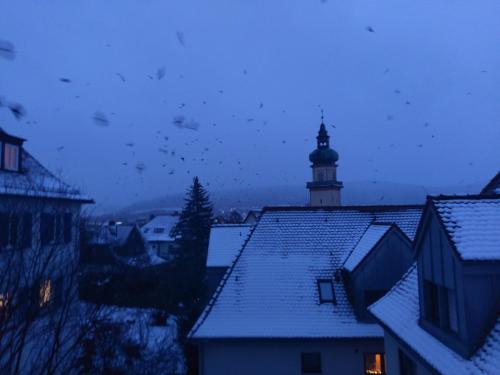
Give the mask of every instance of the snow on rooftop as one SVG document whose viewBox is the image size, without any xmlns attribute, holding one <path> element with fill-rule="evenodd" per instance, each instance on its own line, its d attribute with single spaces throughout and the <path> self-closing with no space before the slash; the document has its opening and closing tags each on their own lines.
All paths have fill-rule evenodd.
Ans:
<svg viewBox="0 0 500 375">
<path fill-rule="evenodd" d="M 482 346 L 469 360 L 464 358 L 442 343 L 428 332 L 421 328 L 418 322 L 419 314 L 418 273 L 415 264 L 402 279 L 399 283 L 394 286 L 384 297 L 369 307 L 370 311 L 386 326 L 408 345 L 430 365 L 440 373 L 457 375 L 464 374 L 497 374 L 500 367 L 500 318 Z"/>
<path fill-rule="evenodd" d="M 379 217 L 386 223 L 390 217 L 397 219 L 401 228 L 408 230 L 407 235 L 413 235 L 421 215 L 421 208 L 369 209 L 344 208 L 324 210 L 292 208 L 274 209 L 265 211 L 246 244 L 225 276 L 214 297 L 190 333 L 191 338 L 329 338 L 382 337 L 382 329 L 376 324 L 361 323 L 357 321 L 341 281 L 333 281 L 337 304 L 327 303 L 320 304 L 317 283 L 318 279 L 333 279 L 335 274 L 371 223 Z"/>
<path fill-rule="evenodd" d="M 352 252 L 349 256 L 344 264 L 344 268 L 351 273 L 363 260 L 370 252 L 373 248 L 384 236 L 388 232 L 392 225 L 371 224 L 367 229 L 356 246 L 354 248 Z"/>
<path fill-rule="evenodd" d="M 449 234 L 454 244 L 462 259 L 467 260 L 500 260 L 500 197 L 479 199 L 476 197 L 452 199 L 443 199 L 438 197 L 433 199 L 433 203 L 446 230 Z"/>
<path fill-rule="evenodd" d="M 23 196 L 41 198 L 62 199 L 82 201 L 91 201 L 91 199 L 82 195 L 77 189 L 73 188 L 55 176 L 43 166 L 23 148 L 21 150 L 21 163 L 22 169 L 21 173 L 11 172 L 0 170 L 0 195 Z"/>
<path fill-rule="evenodd" d="M 171 238 L 170 233 L 173 227 L 178 223 L 179 217 L 174 215 L 158 215 L 150 221 L 144 225 L 141 229 L 143 236 L 147 242 L 166 242 L 173 241 L 176 239 L 172 237 Z"/>
<path fill-rule="evenodd" d="M 241 249 L 245 241 L 247 240 L 252 227 L 251 225 L 245 225 L 237 224 L 229 225 L 215 225 L 211 227 L 207 260 L 207 267 L 229 267 Z"/>
</svg>

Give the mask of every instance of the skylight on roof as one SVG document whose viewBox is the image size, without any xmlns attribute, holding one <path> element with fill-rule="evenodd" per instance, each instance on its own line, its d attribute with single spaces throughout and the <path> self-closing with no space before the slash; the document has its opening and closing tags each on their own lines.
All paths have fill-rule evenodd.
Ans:
<svg viewBox="0 0 500 375">
<path fill-rule="evenodd" d="M 323 280 L 318 280 L 318 289 L 320 301 L 320 303 L 331 303 L 336 304 L 335 292 L 334 291 L 333 285 L 333 281 L 328 279 L 321 279 Z"/>
</svg>

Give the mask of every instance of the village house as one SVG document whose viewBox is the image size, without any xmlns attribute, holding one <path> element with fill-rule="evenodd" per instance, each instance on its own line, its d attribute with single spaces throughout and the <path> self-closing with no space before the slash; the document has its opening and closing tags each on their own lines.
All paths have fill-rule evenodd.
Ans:
<svg viewBox="0 0 500 375">
<path fill-rule="evenodd" d="M 343 185 L 338 181 L 336 172 L 338 155 L 329 145 L 329 135 L 322 123 L 317 139 L 317 149 L 311 153 L 313 180 L 307 185 L 310 191 L 310 205 L 303 207 L 264 207 L 260 218 L 234 259 L 211 300 L 189 335 L 199 348 L 199 370 L 202 375 L 221 374 L 259 374 L 288 375 L 309 373 L 334 374 L 385 374 L 383 330 L 366 311 L 367 306 L 390 289 L 410 267 L 413 261 L 412 243 L 422 212 L 422 206 L 342 206 L 340 192 Z"/>
<path fill-rule="evenodd" d="M 372 313 L 384 328 L 386 360 L 388 374 L 412 375 L 435 374 L 499 374 L 500 363 L 500 195 L 491 193 L 489 184 L 481 196 L 447 196 L 429 197 L 415 241 L 416 263 L 402 279 L 387 295 L 370 307 Z"/>
<path fill-rule="evenodd" d="M 61 305 L 68 309 L 76 292 L 76 280 L 78 261 L 80 212 L 82 205 L 93 201 L 56 177 L 38 162 L 24 147 L 24 139 L 11 135 L 0 128 L 0 275 L 0 328 L 2 332 L 1 344 L 9 343 L 10 351 L 0 351 L 0 368 L 2 372 L 7 371 L 15 364 L 21 368 L 20 373 L 31 373 L 29 369 L 34 365 L 32 358 L 36 358 L 38 369 L 47 364 L 44 355 L 55 354 L 51 364 L 58 364 L 58 354 L 51 350 L 56 340 L 62 340 L 46 326 L 62 310 Z M 70 345 L 72 340 L 67 340 L 64 344 Z M 64 328 L 59 325 L 59 330 L 64 333 Z"/>
<path fill-rule="evenodd" d="M 179 218 L 175 215 L 158 215 L 153 218 L 141 228 L 141 232 L 146 242 L 147 249 L 148 253 L 153 254 L 167 261 L 171 261 L 177 245 L 176 238 L 171 236 L 171 231 L 177 223 Z"/>
<path fill-rule="evenodd" d="M 149 254 L 146 251 L 146 246 L 140 230 L 137 225 L 111 221 L 104 224 L 86 224 L 84 236 L 86 236 L 83 246 L 81 250 L 80 258 L 86 272 L 111 272 L 118 271 L 124 267 L 131 266 L 145 266 L 151 263 Z"/>
</svg>

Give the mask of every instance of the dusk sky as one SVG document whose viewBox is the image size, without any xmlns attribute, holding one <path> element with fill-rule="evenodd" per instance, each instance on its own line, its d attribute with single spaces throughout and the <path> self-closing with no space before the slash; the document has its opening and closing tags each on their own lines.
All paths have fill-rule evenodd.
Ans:
<svg viewBox="0 0 500 375">
<path fill-rule="evenodd" d="M 323 2 L 319 0 L 179 0 L 87 0 L 15 1 L 1 0 L 0 5 L 0 39 L 15 44 L 16 58 L 11 60 L 0 57 L 0 98 L 9 103 L 22 103 L 28 114 L 18 122 L 6 107 L 0 108 L 0 126 L 9 132 L 29 139 L 25 147 L 41 162 L 105 206 L 118 206 L 185 190 L 196 174 L 210 191 L 252 186 L 299 185 L 310 179 L 308 153 L 314 149 L 322 107 L 334 147 L 339 153 L 339 179 L 348 181 L 387 181 L 432 186 L 486 183 L 500 168 L 500 1 L 496 0 L 330 0 Z M 176 127 L 173 119 L 182 115 L 189 127 Z M 107 124 L 95 120 L 96 112 L 109 120 Z"/>
</svg>

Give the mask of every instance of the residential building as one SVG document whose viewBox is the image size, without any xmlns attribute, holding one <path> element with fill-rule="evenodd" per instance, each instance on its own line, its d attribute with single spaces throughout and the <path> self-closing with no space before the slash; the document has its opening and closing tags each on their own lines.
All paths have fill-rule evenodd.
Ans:
<svg viewBox="0 0 500 375">
<path fill-rule="evenodd" d="M 213 225 L 211 228 L 206 266 L 208 295 L 212 295 L 216 289 L 225 273 L 231 265 L 249 236 L 252 226 L 243 224 L 225 224 L 221 225 Z"/>
<path fill-rule="evenodd" d="M 85 267 L 86 271 L 108 272 L 113 270 L 117 271 L 124 266 L 145 266 L 151 264 L 150 257 L 146 250 L 146 245 L 140 230 L 137 225 L 111 221 L 104 224 L 93 224 L 85 226 L 87 238 L 81 252 L 81 260 Z"/>
<path fill-rule="evenodd" d="M 146 242 L 147 247 L 149 254 L 154 254 L 168 261 L 170 261 L 177 246 L 176 238 L 171 236 L 171 231 L 178 222 L 178 216 L 170 215 L 157 215 L 141 228 L 142 234 Z"/>
<path fill-rule="evenodd" d="M 10 351 L 0 351 L 0 372 L 7 373 L 15 367 L 22 373 L 32 373 L 31 369 L 36 365 L 38 370 L 46 368 L 46 373 L 59 373 L 64 366 L 61 362 L 69 360 L 69 354 L 63 355 L 62 350 L 72 343 L 70 339 L 58 342 L 62 338 L 56 334 L 66 332 L 67 325 L 80 323 L 66 319 L 58 321 L 73 305 L 76 298 L 80 212 L 82 205 L 92 201 L 51 173 L 36 160 L 24 147 L 25 140 L 9 134 L 0 127 L 0 276 L 0 316 L 1 344 L 9 345 Z M 54 320 L 59 322 L 55 332 Z M 59 366 L 58 371 L 54 369 L 55 364 Z"/>
<path fill-rule="evenodd" d="M 386 359 L 388 374 L 412 375 L 433 374 L 499 374 L 500 364 L 500 195 L 478 196 L 441 196 L 428 198 L 415 241 L 416 263 L 388 294 L 369 308 L 371 312 L 384 328 Z"/>
<path fill-rule="evenodd" d="M 380 326 L 363 316 L 358 319 L 355 304 L 367 304 L 363 299 L 353 305 L 350 301 L 358 297 L 350 295 L 346 283 L 352 270 L 352 286 L 358 295 L 372 297 L 374 293 L 389 289 L 393 280 L 398 280 L 411 263 L 407 241 L 413 240 L 421 214 L 421 206 L 376 206 L 338 207 L 287 207 L 265 208 L 260 219 L 224 277 L 214 296 L 188 336 L 198 344 L 200 356 L 200 371 L 201 375 L 222 374 L 259 374 L 288 375 L 308 373 L 337 374 L 385 374 L 383 332 Z M 367 275 L 366 283 L 361 277 Z M 359 276 L 355 273 L 364 270 Z"/>
</svg>

